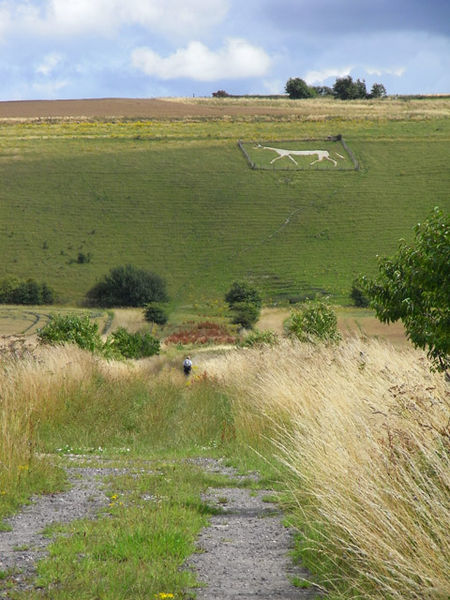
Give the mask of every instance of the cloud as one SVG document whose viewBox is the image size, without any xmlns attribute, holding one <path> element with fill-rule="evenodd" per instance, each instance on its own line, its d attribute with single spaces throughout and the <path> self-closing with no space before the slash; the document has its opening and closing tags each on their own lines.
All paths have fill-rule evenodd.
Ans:
<svg viewBox="0 0 450 600">
<path fill-rule="evenodd" d="M 350 74 L 354 67 L 352 66 L 347 66 L 339 68 L 325 68 L 320 70 L 316 70 L 308 71 L 305 76 L 305 81 L 310 85 L 323 85 L 326 80 L 331 77 L 338 78 L 344 77 Z"/>
<path fill-rule="evenodd" d="M 238 79 L 261 76 L 265 75 L 271 64 L 271 60 L 264 50 L 250 44 L 243 39 L 227 39 L 224 46 L 214 53 L 199 41 L 191 41 L 186 48 L 180 49 L 165 59 L 149 48 L 143 47 L 134 50 L 131 57 L 132 65 L 146 74 L 164 80 L 180 78 L 187 78 L 199 81 L 215 81 L 223 79 Z"/>
<path fill-rule="evenodd" d="M 43 60 L 36 68 L 36 73 L 45 76 L 49 76 L 62 61 L 63 59 L 62 55 L 56 53 L 52 53 L 45 56 Z"/>
<path fill-rule="evenodd" d="M 228 12 L 230 0 L 126 0 L 59 0 L 3 0 L 0 6 L 0 24 L 0 35 L 3 29 L 13 34 L 22 31 L 40 35 L 61 36 L 100 35 L 110 37 L 124 27 L 136 25 L 148 30 L 170 35 L 176 34 L 186 36 L 206 30 L 222 21 Z"/>
<path fill-rule="evenodd" d="M 386 75 L 392 75 L 400 77 L 405 73 L 406 68 L 404 67 L 382 68 L 366 67 L 365 70 L 368 74 L 373 75 L 379 76 Z"/>
</svg>

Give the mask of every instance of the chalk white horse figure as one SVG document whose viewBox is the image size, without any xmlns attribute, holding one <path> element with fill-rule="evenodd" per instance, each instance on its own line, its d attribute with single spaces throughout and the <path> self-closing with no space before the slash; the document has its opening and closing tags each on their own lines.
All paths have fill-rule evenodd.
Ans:
<svg viewBox="0 0 450 600">
<path fill-rule="evenodd" d="M 317 156 L 316 160 L 309 164 L 312 165 L 323 160 L 327 160 L 331 162 L 337 167 L 337 161 L 331 158 L 328 151 L 324 150 L 292 150 L 277 148 L 262 146 L 261 144 L 257 144 L 256 148 L 265 149 L 274 151 L 279 155 L 269 162 L 272 164 L 276 161 L 281 159 L 287 157 L 292 161 L 298 166 L 297 162 L 292 156 Z M 344 158 L 341 154 L 336 153 L 340 158 Z"/>
</svg>

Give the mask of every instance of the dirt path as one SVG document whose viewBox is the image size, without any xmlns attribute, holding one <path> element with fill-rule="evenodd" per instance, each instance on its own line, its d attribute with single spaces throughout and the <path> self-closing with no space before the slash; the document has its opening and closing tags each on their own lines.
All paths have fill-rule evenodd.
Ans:
<svg viewBox="0 0 450 600">
<path fill-rule="evenodd" d="M 100 509 L 107 505 L 109 501 L 106 495 L 101 490 L 103 479 L 107 476 L 122 473 L 122 469 L 90 467 L 76 468 L 67 468 L 70 486 L 69 490 L 62 493 L 38 496 L 31 499 L 31 504 L 26 506 L 19 513 L 4 521 L 11 527 L 11 531 L 0 532 L 0 571 L 7 572 L 11 570 L 14 574 L 13 578 L 17 589 L 23 590 L 31 587 L 29 582 L 35 573 L 35 566 L 38 560 L 45 556 L 47 547 L 51 539 L 42 535 L 44 528 L 54 523 L 67 523 L 76 519 L 89 518 L 95 518 Z M 0 588 L 0 598 L 8 598 L 8 593 Z"/>
<path fill-rule="evenodd" d="M 188 461 L 207 471 L 230 476 L 230 488 L 209 489 L 203 500 L 224 510 L 221 514 L 212 517 L 210 524 L 200 535 L 198 545 L 203 552 L 197 553 L 189 559 L 185 567 L 195 571 L 199 580 L 207 586 L 195 590 L 198 600 L 214 600 L 250 599 L 269 600 L 311 599 L 317 596 L 316 588 L 298 589 L 291 582 L 294 576 L 304 580 L 308 578 L 307 572 L 293 566 L 288 556 L 292 541 L 292 533 L 282 525 L 282 515 L 274 504 L 264 500 L 271 492 L 267 490 L 252 491 L 246 488 L 231 487 L 233 482 L 259 478 L 255 472 L 240 477 L 235 470 L 214 459 L 201 458 Z M 32 580 L 36 572 L 36 563 L 46 555 L 46 550 L 52 539 L 41 534 L 45 527 L 54 523 L 64 523 L 83 518 L 96 518 L 100 510 L 108 504 L 109 500 L 101 488 L 105 477 L 126 473 L 130 468 L 112 468 L 100 457 L 84 457 L 95 462 L 93 466 L 67 467 L 70 489 L 62 493 L 33 497 L 31 504 L 6 521 L 12 530 L 0 532 L 0 571 L 12 572 L 16 590 L 32 589 Z M 2 587 L 0 582 L 0 598 L 9 598 L 8 591 Z M 78 461 L 84 458 L 77 456 L 73 459 Z"/>
<path fill-rule="evenodd" d="M 231 487 L 229 488 L 210 489 L 203 499 L 209 503 L 222 509 L 223 513 L 212 517 L 209 527 L 202 532 L 198 541 L 199 553 L 190 558 L 187 565 L 196 572 L 198 579 L 204 583 L 205 587 L 196 590 L 198 600 L 256 600 L 305 600 L 318 597 L 317 588 L 299 589 L 292 584 L 293 577 L 303 580 L 308 580 L 308 572 L 293 565 L 287 554 L 292 546 L 292 532 L 282 525 L 282 514 L 273 503 L 267 501 L 273 492 L 266 490 L 251 491 L 251 489 Z M 239 479 L 234 470 L 223 466 L 221 462 L 201 458 L 199 462 L 205 470 L 227 475 L 232 479 Z M 257 482 L 258 474 L 251 474 L 252 478 Z"/>
</svg>

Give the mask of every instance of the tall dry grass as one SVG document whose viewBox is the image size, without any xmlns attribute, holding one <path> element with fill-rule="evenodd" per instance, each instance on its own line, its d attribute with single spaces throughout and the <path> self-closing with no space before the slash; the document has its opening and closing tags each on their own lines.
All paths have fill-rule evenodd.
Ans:
<svg viewBox="0 0 450 600">
<path fill-rule="evenodd" d="M 36 456 L 37 430 L 42 422 L 57 419 L 58 412 L 63 411 L 65 400 L 78 394 L 88 387 L 95 377 L 101 375 L 110 380 L 113 386 L 115 381 L 131 378 L 136 375 L 137 366 L 133 370 L 125 363 L 113 362 L 107 363 L 74 346 L 43 347 L 34 355 L 28 354 L 21 358 L 3 358 L 0 373 L 0 491 L 14 491 L 18 483 L 32 470 L 39 472 L 39 462 Z"/>
<path fill-rule="evenodd" d="M 450 562 L 449 532 L 450 514 L 449 428 L 450 420 L 449 389 L 442 375 L 431 373 L 426 356 L 412 349 L 397 350 L 377 341 L 367 342 L 351 339 L 337 347 L 316 347 L 286 342 L 275 348 L 240 351 L 209 364 L 208 370 L 232 383 L 237 432 L 257 447 L 262 437 L 272 439 L 275 453 L 289 469 L 291 475 L 287 484 L 298 520 L 305 529 L 305 544 L 332 567 L 322 572 L 322 581 L 340 597 L 405 600 L 448 599 L 450 592 L 448 570 Z"/>
</svg>

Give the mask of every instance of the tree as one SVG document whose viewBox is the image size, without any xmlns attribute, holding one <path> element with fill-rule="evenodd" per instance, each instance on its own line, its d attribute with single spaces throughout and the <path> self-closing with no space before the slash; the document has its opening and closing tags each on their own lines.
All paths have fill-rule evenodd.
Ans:
<svg viewBox="0 0 450 600">
<path fill-rule="evenodd" d="M 367 97 L 367 91 L 365 81 L 358 79 L 355 83 L 349 74 L 347 77 L 341 78 L 337 78 L 333 87 L 333 92 L 336 98 L 343 100 L 354 99 L 361 99 Z"/>
<path fill-rule="evenodd" d="M 246 329 L 252 329 L 256 322 L 258 321 L 260 313 L 260 308 L 256 304 L 246 301 L 248 302 L 237 302 L 231 306 L 232 319 L 232 323 L 240 326 Z"/>
<path fill-rule="evenodd" d="M 287 82 L 285 86 L 285 90 L 291 99 L 296 99 L 309 98 L 313 97 L 317 94 L 314 89 L 308 86 L 304 80 L 300 78 L 290 78 Z"/>
<path fill-rule="evenodd" d="M 446 371 L 450 366 L 450 218 L 444 216 L 440 208 L 436 208 L 425 222 L 416 226 L 414 243 L 410 246 L 402 239 L 397 252 L 392 258 L 378 258 L 378 275 L 373 279 L 361 277 L 361 284 L 369 298 L 379 320 L 388 323 L 399 320 L 403 322 L 408 337 L 415 346 L 427 350 L 428 355 L 437 371 Z"/>
<path fill-rule="evenodd" d="M 232 314 L 232 323 L 240 325 L 245 328 L 250 329 L 258 321 L 262 304 L 262 299 L 257 289 L 245 282 L 239 282 L 235 281 L 225 296 L 225 300 L 229 306 Z"/>
<path fill-rule="evenodd" d="M 369 300 L 365 294 L 357 280 L 355 280 L 352 285 L 350 296 L 353 301 L 354 305 L 358 307 L 369 307 Z"/>
<path fill-rule="evenodd" d="M 166 324 L 168 320 L 168 316 L 165 308 L 159 304 L 155 303 L 150 303 L 145 306 L 144 313 L 144 317 L 146 321 L 160 325 Z"/>
<path fill-rule="evenodd" d="M 95 305 L 105 307 L 123 306 L 136 307 L 142 307 L 151 302 L 164 302 L 168 300 L 166 289 L 166 283 L 164 279 L 152 272 L 137 268 L 131 265 L 114 267 L 107 276 L 88 291 L 87 298 L 89 303 Z"/>
<path fill-rule="evenodd" d="M 245 282 L 241 282 L 235 281 L 225 296 L 225 300 L 231 309 L 236 303 L 248 303 L 253 304 L 259 308 L 262 306 L 262 299 L 257 289 Z"/>
<path fill-rule="evenodd" d="M 386 89 L 384 85 L 379 83 L 374 83 L 371 90 L 370 97 L 373 98 L 382 98 L 387 96 L 387 94 Z"/>
</svg>

